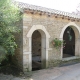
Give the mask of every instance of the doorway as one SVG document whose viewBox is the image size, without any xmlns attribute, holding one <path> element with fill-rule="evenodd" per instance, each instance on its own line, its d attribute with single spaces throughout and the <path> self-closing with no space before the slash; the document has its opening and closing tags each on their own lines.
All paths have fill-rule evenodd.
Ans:
<svg viewBox="0 0 80 80">
<path fill-rule="evenodd" d="M 29 53 L 28 51 L 29 55 L 29 62 L 28 67 L 29 71 L 32 71 L 32 66 L 33 68 L 32 63 L 32 36 L 36 30 L 38 31 L 41 36 L 41 70 L 43 68 L 47 68 L 48 66 L 48 56 L 49 44 L 49 40 L 50 36 L 46 29 L 43 25 L 33 25 L 29 31 L 27 35 L 27 36 L 29 40 L 29 44 L 28 42 L 29 46 Z M 26 66 L 27 66 L 27 65 L 26 64 Z"/>
<path fill-rule="evenodd" d="M 42 64 L 41 57 L 41 35 L 39 31 L 37 30 L 33 32 L 32 37 L 32 70 L 35 71 L 33 70 L 37 70 L 41 69 L 41 62 Z"/>
<path fill-rule="evenodd" d="M 63 58 L 75 56 L 75 34 L 73 29 L 69 26 L 68 26 L 65 31 L 63 37 L 64 43 L 65 41 L 65 45 L 62 46 L 64 46 L 63 51 Z"/>
</svg>

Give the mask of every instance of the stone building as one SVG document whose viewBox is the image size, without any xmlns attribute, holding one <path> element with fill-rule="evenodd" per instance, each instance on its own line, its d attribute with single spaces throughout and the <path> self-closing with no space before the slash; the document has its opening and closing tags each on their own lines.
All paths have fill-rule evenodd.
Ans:
<svg viewBox="0 0 80 80">
<path fill-rule="evenodd" d="M 23 69 L 23 71 L 31 71 L 36 69 L 40 69 L 49 67 L 54 61 L 59 60 L 73 59 L 78 58 L 80 57 L 80 48 L 79 50 L 80 44 L 80 15 L 72 14 L 73 13 L 64 12 L 52 9 L 42 7 L 38 6 L 31 5 L 24 3 L 18 3 L 18 4 L 21 9 L 23 13 L 23 18 L 22 25 L 23 23 L 22 29 L 22 33 L 21 38 L 23 38 L 23 39 L 20 44 L 21 44 L 21 48 L 20 46 L 16 55 L 18 63 Z M 55 48 L 53 44 L 53 40 L 57 38 L 59 40 L 65 41 L 65 46 L 63 49 L 63 44 L 57 49 Z"/>
</svg>

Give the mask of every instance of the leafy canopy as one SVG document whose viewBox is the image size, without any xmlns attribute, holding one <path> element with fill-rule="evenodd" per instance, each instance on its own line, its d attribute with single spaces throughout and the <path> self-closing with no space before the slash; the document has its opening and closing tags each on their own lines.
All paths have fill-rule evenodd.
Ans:
<svg viewBox="0 0 80 80">
<path fill-rule="evenodd" d="M 21 16 L 20 15 L 20 11 L 18 7 L 17 7 L 13 4 L 12 4 L 10 0 L 0 0 L 0 62 L 4 59 L 5 59 L 7 55 L 14 55 L 15 54 L 15 50 L 17 47 L 17 45 L 15 41 L 15 36 L 12 34 L 19 32 L 20 31 L 17 26 L 16 23 L 20 20 Z"/>
</svg>

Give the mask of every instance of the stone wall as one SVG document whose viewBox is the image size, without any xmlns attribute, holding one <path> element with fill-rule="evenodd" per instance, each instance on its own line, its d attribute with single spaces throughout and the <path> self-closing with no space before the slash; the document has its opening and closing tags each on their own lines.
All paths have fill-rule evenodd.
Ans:
<svg viewBox="0 0 80 80">
<path fill-rule="evenodd" d="M 15 55 L 12 56 L 12 60 L 13 62 L 16 66 L 17 67 L 21 70 L 23 71 L 23 26 L 22 28 L 23 24 L 23 20 L 19 20 L 21 21 L 17 22 L 17 26 L 20 31 L 19 33 L 14 34 L 15 36 L 15 40 L 17 44 L 17 47 L 15 51 Z"/>
<path fill-rule="evenodd" d="M 48 56 L 48 60 L 49 62 L 56 59 L 57 60 L 61 60 L 62 59 L 61 48 L 57 49 L 55 49 L 52 43 L 52 40 L 56 38 L 59 38 L 60 40 L 60 35 L 62 31 L 62 30 L 64 27 L 65 26 L 71 22 L 75 23 L 76 25 L 80 27 L 80 22 L 74 21 L 72 21 L 66 18 L 67 17 L 62 18 L 59 16 L 60 17 L 50 16 L 46 15 L 48 14 L 43 15 L 37 14 L 39 13 L 32 14 L 29 12 L 24 12 L 23 21 L 23 55 L 25 51 L 27 56 L 28 55 L 30 50 L 28 49 L 30 48 L 29 45 L 29 37 L 28 39 L 27 35 L 29 31 L 33 25 L 43 25 L 46 29 L 50 36 L 49 41 L 49 45 Z M 28 57 L 25 59 L 22 60 L 24 61 L 24 62 L 22 62 L 28 66 L 30 65 L 28 62 L 27 64 L 24 60 L 28 60 L 30 57 Z M 69 26 L 73 26 L 75 25 L 71 25 Z M 24 58 L 24 55 L 23 56 Z"/>
</svg>

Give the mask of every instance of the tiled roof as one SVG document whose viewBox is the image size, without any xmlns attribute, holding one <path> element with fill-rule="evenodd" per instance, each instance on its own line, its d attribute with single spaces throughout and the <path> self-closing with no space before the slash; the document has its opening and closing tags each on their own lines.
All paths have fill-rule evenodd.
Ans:
<svg viewBox="0 0 80 80">
<path fill-rule="evenodd" d="M 56 14 L 69 17 L 80 19 L 80 15 L 74 14 L 75 13 L 70 13 L 66 12 L 53 9 L 43 7 L 39 6 L 31 5 L 26 3 L 18 2 L 19 7 L 21 8 L 33 10 L 38 11 L 45 12 L 49 14 Z"/>
</svg>

